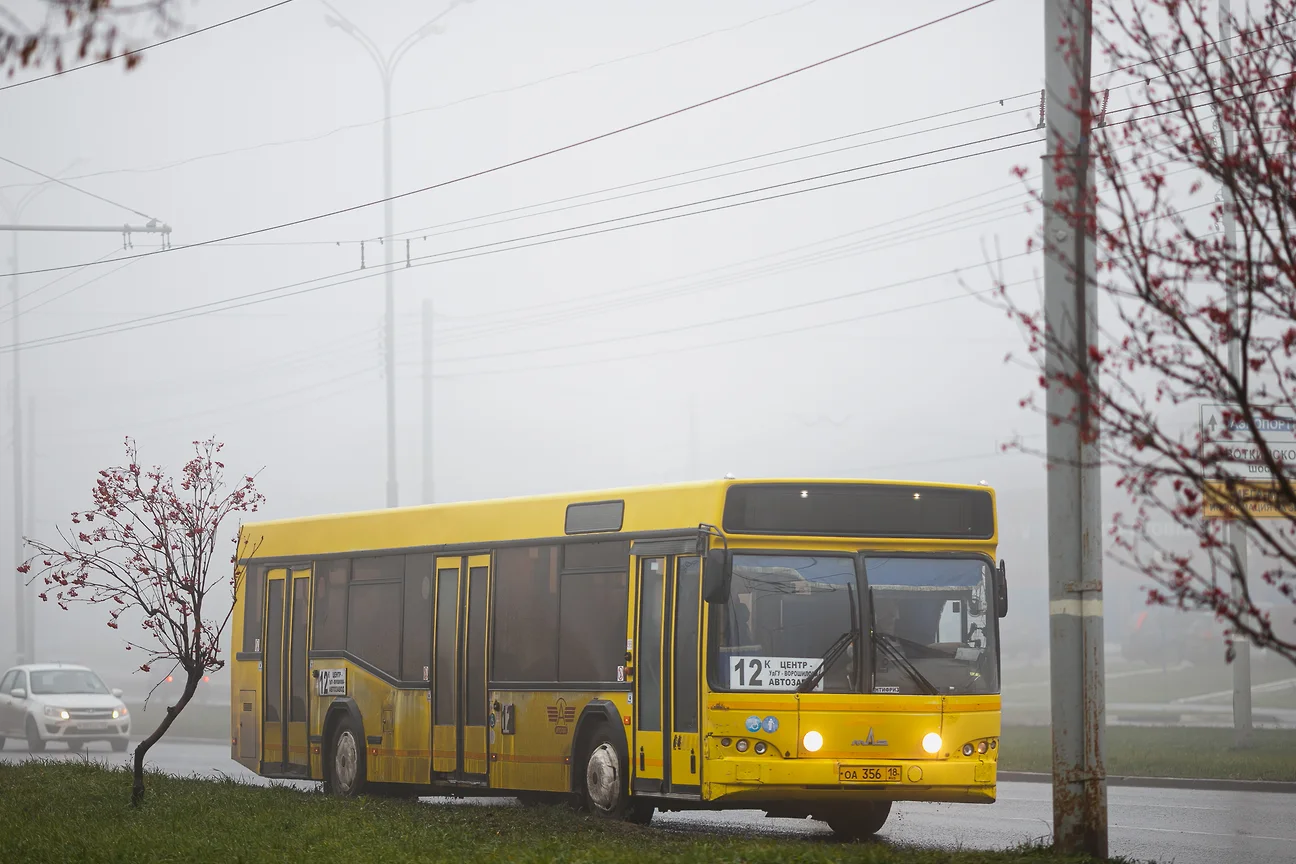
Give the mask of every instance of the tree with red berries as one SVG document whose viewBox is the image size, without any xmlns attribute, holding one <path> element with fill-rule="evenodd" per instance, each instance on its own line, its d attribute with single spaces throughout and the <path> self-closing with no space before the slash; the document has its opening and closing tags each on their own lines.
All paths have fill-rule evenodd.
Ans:
<svg viewBox="0 0 1296 864">
<path fill-rule="evenodd" d="M 221 641 L 231 616 L 240 571 L 235 567 L 233 577 L 211 567 L 223 558 L 217 548 L 240 514 L 256 512 L 265 499 L 249 474 L 227 488 L 224 464 L 218 459 L 223 445 L 213 440 L 192 442 L 196 453 L 184 466 L 178 480 L 167 476 L 161 467 L 142 469 L 134 440 L 126 439 L 126 465 L 101 470 L 93 488 L 91 508 L 71 514 L 72 529 L 59 529 L 59 543 L 26 540 L 36 553 L 18 569 L 44 585 L 40 600 L 54 602 L 66 611 L 74 602 L 107 607 L 107 626 L 115 630 L 136 617 L 147 638 L 140 641 L 127 640 L 125 648 L 143 654 L 140 672 L 149 673 L 157 665 L 184 674 L 184 689 L 175 704 L 167 707 L 162 722 L 134 750 L 134 780 L 131 799 L 136 806 L 144 797 L 143 768 L 147 752 L 163 736 L 190 701 L 205 673 L 223 668 Z M 235 552 L 232 562 L 255 552 L 246 538 Z M 240 543 L 235 525 L 233 543 Z"/>
<path fill-rule="evenodd" d="M 1116 71 L 1090 92 L 1069 94 L 1073 104 L 1049 110 L 1076 110 L 1087 132 L 1094 184 L 1071 154 L 1046 154 L 1075 195 L 1050 207 L 1071 227 L 1096 245 L 1097 341 L 1081 356 L 1066 357 L 1079 374 L 1052 374 L 1044 359 L 1062 344 L 1046 326 L 1042 309 L 1010 294 L 1004 279 L 997 279 L 999 300 L 1024 331 L 1041 390 L 1060 386 L 1074 392 L 1090 417 L 1048 417 L 1051 423 L 1076 423 L 1093 442 L 1104 469 L 1114 474 L 1120 502 L 1110 527 L 1110 555 L 1149 581 L 1148 602 L 1188 610 L 1208 610 L 1224 623 L 1227 658 L 1241 639 L 1296 663 L 1296 425 L 1296 132 L 1296 0 L 1272 0 L 1238 16 L 1227 13 L 1228 27 L 1216 27 L 1217 0 L 1094 0 L 1094 49 Z M 1245 568 L 1223 528 L 1229 520 L 1244 527 L 1262 559 Z M 1203 436 L 1199 409 L 1219 405 L 1217 434 Z M 1167 542 L 1167 533 L 1192 538 L 1190 545 Z M 1057 248 L 1055 254 L 1073 263 L 1074 251 Z M 1050 247 L 1050 237 L 1038 236 L 1029 245 Z M 1022 406 L 1038 407 L 1032 395 Z"/>
<path fill-rule="evenodd" d="M 126 69 L 133 69 L 141 59 L 124 31 L 135 33 L 150 32 L 162 37 L 172 31 L 177 24 L 171 13 L 176 0 L 144 0 L 116 5 L 110 0 L 40 0 L 36 7 L 43 10 L 42 21 L 31 23 L 7 4 L 0 5 L 0 66 L 10 78 L 20 69 L 65 71 L 70 66 L 122 58 Z"/>
</svg>

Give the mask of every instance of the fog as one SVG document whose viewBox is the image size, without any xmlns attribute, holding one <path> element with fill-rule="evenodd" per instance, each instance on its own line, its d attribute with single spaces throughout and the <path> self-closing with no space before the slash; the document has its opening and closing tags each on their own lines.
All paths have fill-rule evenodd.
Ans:
<svg viewBox="0 0 1296 864">
<path fill-rule="evenodd" d="M 1004 357 L 1022 351 L 1022 335 L 980 292 L 993 284 L 986 262 L 1002 250 L 1005 281 L 1030 285 L 1043 260 L 1019 255 L 1036 224 L 1013 166 L 1039 171 L 1042 7 L 1031 0 L 1009 0 L 706 107 L 531 162 L 395 201 L 396 244 L 396 304 L 397 462 L 401 505 L 424 501 L 422 301 L 434 301 L 435 500 L 449 501 L 723 476 L 826 476 L 986 482 L 998 489 L 1002 545 L 1014 597 L 1002 640 L 1008 654 L 1048 657 L 1044 470 L 1038 456 L 1000 452 L 1013 439 L 1042 447 L 1043 419 L 1019 407 L 1037 373 Z M 110 64 L 0 92 L 0 155 L 123 206 L 51 183 L 21 214 L 30 224 L 142 225 L 141 213 L 172 226 L 172 250 L 156 255 L 156 235 L 81 234 L 17 233 L 18 272 L 105 262 L 19 277 L 22 333 L 13 341 L 11 278 L 0 301 L 0 380 L 7 389 L 0 443 L 0 562 L 13 561 L 12 347 L 21 346 L 23 408 L 33 413 L 33 534 L 47 538 L 87 501 L 96 470 L 121 461 L 123 436 L 135 436 L 144 461 L 178 469 L 195 438 L 218 437 L 232 471 L 258 471 L 269 518 L 384 507 L 386 476 L 381 205 L 310 220 L 383 197 L 382 90 L 375 64 L 354 39 L 325 23 L 325 7 L 305 0 L 150 51 L 135 72 Z M 866 4 L 846 0 L 617 3 L 480 0 L 457 7 L 399 63 L 392 91 L 393 190 L 417 190 L 627 126 L 908 29 L 966 3 Z M 99 611 L 37 604 L 37 657 L 94 663 L 121 676 L 133 665 Z M 417 30 L 440 4 L 338 0 L 337 8 L 387 52 Z M 680 217 L 574 239 L 551 233 L 514 252 L 489 245 L 877 163 L 877 168 L 632 220 Z M 1107 566 L 1108 637 L 1117 643 L 1139 603 L 1135 577 Z M 697 172 L 606 194 L 644 193 L 532 217 L 511 210 L 680 173 Z M 196 29 L 263 5 L 232 0 L 184 5 L 185 28 Z M 43 178 L 0 162 L 0 198 L 12 206 Z M 690 211 L 884 171 L 888 175 L 688 217 Z M 13 590 L 7 578 L 0 597 L 0 663 L 13 655 Z M 320 287 L 310 292 L 227 309 L 222 302 L 281 286 Z M 704 168 L 844 136 L 852 137 L 720 168 Z M 138 319 L 190 308 L 200 315 L 137 325 Z M 259 231 L 196 249 L 185 245 Z"/>
</svg>

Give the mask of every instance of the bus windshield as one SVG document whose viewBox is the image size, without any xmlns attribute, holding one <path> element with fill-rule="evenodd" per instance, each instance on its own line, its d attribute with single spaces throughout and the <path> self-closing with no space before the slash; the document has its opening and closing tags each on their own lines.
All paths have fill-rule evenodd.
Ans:
<svg viewBox="0 0 1296 864">
<path fill-rule="evenodd" d="M 759 555 L 734 555 L 729 601 L 718 608 L 718 667 L 712 681 L 721 689 L 734 690 L 795 691 L 822 664 L 824 655 L 842 638 L 858 630 L 858 586 L 854 558 L 849 556 Z M 812 690 L 831 692 L 857 691 L 859 640 L 854 638 L 844 651 L 838 651 Z"/>
<path fill-rule="evenodd" d="M 880 693 L 961 695 L 999 693 L 997 649 L 994 624 L 990 619 L 991 564 L 980 558 L 865 557 L 865 566 L 872 615 L 873 643 L 873 691 Z"/>
</svg>

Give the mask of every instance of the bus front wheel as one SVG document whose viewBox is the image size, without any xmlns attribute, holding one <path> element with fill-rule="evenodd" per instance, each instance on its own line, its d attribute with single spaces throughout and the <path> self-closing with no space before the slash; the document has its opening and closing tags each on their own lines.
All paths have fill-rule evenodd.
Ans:
<svg viewBox="0 0 1296 864">
<path fill-rule="evenodd" d="M 837 838 L 844 841 L 857 841 L 871 838 L 883 827 L 889 816 L 893 803 L 889 801 L 874 801 L 841 806 L 817 815 L 819 819 L 827 823 Z"/>
<path fill-rule="evenodd" d="M 327 790 L 338 797 L 355 797 L 363 791 L 365 784 L 365 753 L 360 734 L 351 718 L 343 715 L 334 726 L 329 753 L 330 763 L 327 778 Z"/>
<path fill-rule="evenodd" d="M 609 726 L 601 723 L 591 736 L 586 752 L 582 786 L 582 802 L 587 810 L 596 817 L 622 820 L 645 825 L 651 820 L 654 809 L 651 803 L 629 796 L 627 761 L 622 748 L 618 747 Z"/>
</svg>

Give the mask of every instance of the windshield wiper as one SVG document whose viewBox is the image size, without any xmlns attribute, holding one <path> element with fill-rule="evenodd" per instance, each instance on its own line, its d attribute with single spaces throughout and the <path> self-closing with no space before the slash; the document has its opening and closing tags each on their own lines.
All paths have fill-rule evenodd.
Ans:
<svg viewBox="0 0 1296 864">
<path fill-rule="evenodd" d="M 899 667 L 903 669 L 920 688 L 926 691 L 926 695 L 940 695 L 940 691 L 920 672 L 904 654 L 884 639 L 882 635 L 875 631 L 871 631 L 872 641 L 875 647 L 887 654 Z"/>
<path fill-rule="evenodd" d="M 853 629 L 842 634 L 827 650 L 822 656 L 821 665 L 804 680 L 797 688 L 797 692 L 803 693 L 812 691 L 824 676 L 829 667 L 846 648 L 855 642 L 859 635 L 859 631 Z"/>
</svg>

